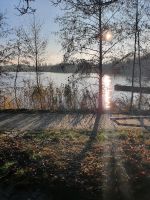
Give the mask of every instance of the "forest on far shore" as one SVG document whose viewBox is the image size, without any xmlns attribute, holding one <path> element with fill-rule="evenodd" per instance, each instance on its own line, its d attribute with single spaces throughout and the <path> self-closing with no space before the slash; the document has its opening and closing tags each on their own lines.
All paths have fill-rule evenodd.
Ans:
<svg viewBox="0 0 150 200">
<path fill-rule="evenodd" d="M 53 65 L 44 63 L 39 66 L 38 69 L 39 72 L 45 72 L 64 73 L 96 73 L 96 69 L 99 67 L 91 63 L 89 63 L 85 60 L 81 60 L 80 63 L 61 63 Z M 132 67 L 133 63 L 133 60 L 131 59 L 127 59 L 121 62 L 117 59 L 116 59 L 111 63 L 103 64 L 103 73 L 106 74 L 112 74 L 127 75 L 131 74 Z M 142 57 L 141 60 L 143 64 L 142 72 L 145 77 L 146 75 L 146 77 L 150 75 L 150 67 L 149 69 L 150 63 L 150 56 L 148 53 L 147 55 Z M 1 72 L 16 72 L 17 70 L 17 65 L 13 64 L 11 65 L 6 65 L 0 66 L 1 70 Z M 20 64 L 19 71 L 22 72 L 34 72 L 35 70 L 35 66 L 31 65 L 26 65 L 22 64 L 21 66 Z"/>
</svg>

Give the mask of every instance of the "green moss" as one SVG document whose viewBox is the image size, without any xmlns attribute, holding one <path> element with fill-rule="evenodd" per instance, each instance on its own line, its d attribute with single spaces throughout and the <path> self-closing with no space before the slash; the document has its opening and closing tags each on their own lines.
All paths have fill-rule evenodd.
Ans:
<svg viewBox="0 0 150 200">
<path fill-rule="evenodd" d="M 21 169 L 17 169 L 16 173 L 14 173 L 18 176 L 22 176 L 25 175 L 26 171 L 22 168 Z"/>
<path fill-rule="evenodd" d="M 117 134 L 118 138 L 122 140 L 126 140 L 128 137 L 128 132 L 124 131 L 120 131 L 122 132 L 117 132 Z"/>
<path fill-rule="evenodd" d="M 66 139 L 66 138 L 71 140 L 82 139 L 87 137 L 88 135 L 89 137 L 89 133 L 88 131 L 84 131 L 76 130 L 78 131 L 70 130 L 49 130 L 47 131 L 43 131 L 33 132 L 29 132 L 24 135 L 25 139 L 26 137 L 29 138 L 39 140 L 43 140 L 50 139 L 52 141 L 58 142 L 62 139 Z"/>
<path fill-rule="evenodd" d="M 16 164 L 17 163 L 13 161 L 9 161 L 5 163 L 0 167 L 0 173 L 2 173 L 0 174 L 7 173 L 12 166 Z"/>
<path fill-rule="evenodd" d="M 100 142 L 103 142 L 108 139 L 108 135 L 107 137 L 103 131 L 101 134 L 100 132 L 97 136 L 97 140 Z"/>
</svg>

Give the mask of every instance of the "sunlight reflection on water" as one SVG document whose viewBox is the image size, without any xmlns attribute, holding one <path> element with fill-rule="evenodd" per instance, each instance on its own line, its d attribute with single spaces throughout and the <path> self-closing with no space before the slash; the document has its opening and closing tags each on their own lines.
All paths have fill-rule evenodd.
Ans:
<svg viewBox="0 0 150 200">
<path fill-rule="evenodd" d="M 112 91 L 112 87 L 111 89 L 112 85 L 111 78 L 109 75 L 104 75 L 103 80 L 103 103 L 104 109 L 109 110 L 111 106 L 111 99 L 112 93 L 111 95 Z"/>
</svg>

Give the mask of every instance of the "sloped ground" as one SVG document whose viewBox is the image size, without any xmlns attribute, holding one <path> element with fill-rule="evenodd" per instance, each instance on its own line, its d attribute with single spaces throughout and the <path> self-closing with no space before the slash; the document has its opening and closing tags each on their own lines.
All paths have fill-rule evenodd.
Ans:
<svg viewBox="0 0 150 200">
<path fill-rule="evenodd" d="M 92 129 L 96 116 L 95 114 L 66 114 L 43 112 L 33 112 L 29 113 L 23 112 L 15 113 L 17 112 L 11 112 L 7 111 L 9 112 L 0 112 L 0 130 L 5 130 L 9 131 L 16 130 L 24 131 L 31 130 L 46 130 L 54 128 L 57 129 L 84 129 Z"/>
<path fill-rule="evenodd" d="M 13 200 L 28 199 L 32 200 L 63 199 L 95 200 L 99 199 L 110 200 L 125 200 L 123 199 L 149 200 L 150 192 L 150 137 L 149 133 L 142 133 L 139 129 L 139 131 L 128 130 L 124 131 L 107 130 L 98 132 L 94 136 L 93 132 L 85 130 L 53 130 L 46 131 L 31 131 L 19 132 L 15 131 L 10 133 L 2 131 L 0 135 L 0 200 L 6 200 L 8 199 Z"/>
<path fill-rule="evenodd" d="M 61 113 L 39 112 L 21 112 L 3 111 L 5 112 L 0 112 L 0 130 L 5 131 L 16 131 L 18 130 L 22 132 L 30 130 L 49 130 L 54 128 L 55 129 L 78 129 L 91 130 L 95 129 L 95 125 L 97 130 L 98 129 L 109 130 L 120 129 L 129 129 L 131 128 L 138 129 L 140 128 L 144 130 L 150 131 L 150 115 L 145 118 L 140 117 L 136 119 L 136 116 L 132 116 L 117 114 L 119 115 L 113 114 L 102 114 L 101 116 L 97 116 L 97 114 L 87 114 L 75 113 L 69 114 Z M 109 119 L 111 118 L 112 120 Z"/>
</svg>

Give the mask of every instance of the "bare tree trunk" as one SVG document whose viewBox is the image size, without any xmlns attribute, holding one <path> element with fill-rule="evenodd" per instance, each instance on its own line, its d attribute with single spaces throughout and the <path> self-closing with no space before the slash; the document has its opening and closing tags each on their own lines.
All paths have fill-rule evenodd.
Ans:
<svg viewBox="0 0 150 200">
<path fill-rule="evenodd" d="M 103 109 L 102 102 L 102 18 L 101 20 L 102 16 L 102 13 L 101 2 L 102 4 L 101 0 L 99 0 L 99 32 L 100 36 L 99 47 L 99 75 L 98 73 L 99 77 L 99 91 L 98 106 L 98 112 L 101 113 L 102 113 Z"/>
<path fill-rule="evenodd" d="M 20 64 L 20 49 L 18 46 L 18 55 L 17 68 L 15 77 L 14 86 L 15 96 L 15 100 L 17 108 L 18 110 L 20 108 L 17 96 L 17 81 L 18 75 Z"/>
<path fill-rule="evenodd" d="M 142 81 L 141 83 L 142 79 L 142 73 L 141 62 L 140 47 L 140 33 L 138 30 L 138 55 L 139 69 L 139 85 L 140 89 L 139 102 L 138 108 L 141 109 L 142 94 Z"/>
<path fill-rule="evenodd" d="M 133 107 L 133 103 L 134 91 L 133 86 L 134 88 L 134 83 L 135 69 L 136 55 L 136 50 L 137 52 L 136 45 L 137 38 L 137 34 L 135 31 L 135 38 L 134 51 L 133 67 L 132 70 L 132 85 L 131 98 L 130 107 L 130 111 L 131 111 Z"/>
<path fill-rule="evenodd" d="M 137 43 L 138 29 L 138 18 L 139 14 L 138 7 L 138 0 L 137 0 L 136 5 L 136 15 L 135 30 L 135 34 L 134 49 L 134 57 L 133 61 L 132 76 L 132 90 L 131 97 L 130 108 L 130 112 L 133 108 L 133 104 L 134 90 L 133 92 L 134 83 L 135 69 L 136 61 L 137 47 Z"/>
<path fill-rule="evenodd" d="M 38 53 L 37 38 L 36 26 L 35 21 L 35 15 L 34 18 L 34 36 L 35 50 L 35 61 L 36 75 L 37 88 L 38 94 L 39 92 L 40 104 L 40 108 L 42 109 L 43 108 L 42 103 L 41 93 L 39 80 L 38 67 Z"/>
</svg>

